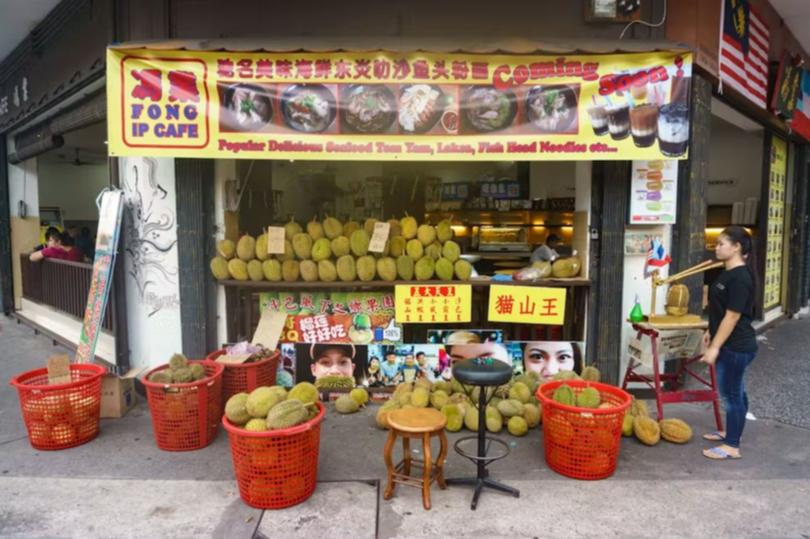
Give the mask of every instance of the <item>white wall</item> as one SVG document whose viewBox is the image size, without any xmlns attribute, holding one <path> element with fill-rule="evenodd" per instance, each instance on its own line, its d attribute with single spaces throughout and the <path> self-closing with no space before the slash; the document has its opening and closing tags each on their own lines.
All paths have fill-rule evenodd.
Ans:
<svg viewBox="0 0 810 539">
<path fill-rule="evenodd" d="M 576 196 L 575 180 L 577 173 L 577 161 L 549 161 L 545 162 L 537 161 L 530 164 L 530 199 L 571 198 Z"/>
<path fill-rule="evenodd" d="M 225 236 L 225 189 L 226 181 L 236 178 L 236 160 L 231 160 L 217 159 L 215 162 L 215 215 L 214 217 L 216 230 L 215 241 L 223 240 Z M 224 286 L 217 284 L 216 312 L 217 320 L 216 324 L 217 330 L 217 346 L 227 342 L 227 307 L 225 290 Z"/>
<path fill-rule="evenodd" d="M 56 206 L 62 208 L 64 221 L 98 221 L 98 210 L 95 203 L 97 195 L 109 184 L 107 164 L 77 166 L 66 164 L 40 161 L 38 166 L 39 202 L 40 206 Z"/>
<path fill-rule="evenodd" d="M 123 234 L 126 244 L 125 261 L 128 328 L 132 368 L 154 366 L 167 362 L 172 354 L 182 350 L 182 332 L 179 303 L 175 177 L 173 158 L 123 158 L 120 165 L 121 182 L 126 202 Z"/>
<path fill-rule="evenodd" d="M 706 191 L 706 200 L 708 205 L 730 205 L 737 201 L 744 202 L 747 197 L 760 198 L 762 183 L 763 135 L 760 131 L 751 132 L 743 130 L 713 115 L 711 129 L 711 147 L 709 163 L 709 180 L 734 180 L 734 184 L 708 185 Z"/>
</svg>

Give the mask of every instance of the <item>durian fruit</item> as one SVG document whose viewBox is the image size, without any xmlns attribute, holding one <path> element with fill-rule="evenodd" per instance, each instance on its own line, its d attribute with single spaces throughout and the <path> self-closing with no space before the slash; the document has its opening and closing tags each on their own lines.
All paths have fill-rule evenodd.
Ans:
<svg viewBox="0 0 810 539">
<path fill-rule="evenodd" d="M 601 402 L 601 396 L 598 390 L 592 387 L 587 387 L 578 394 L 576 400 L 576 406 L 584 408 L 597 408 Z"/>
<path fill-rule="evenodd" d="M 184 355 L 179 353 L 174 353 L 171 357 L 168 363 L 171 370 L 176 370 L 182 368 L 188 367 L 188 359 Z"/>
<path fill-rule="evenodd" d="M 629 437 L 633 436 L 634 432 L 633 430 L 634 416 L 628 412 L 624 415 L 622 426 L 622 436 Z"/>
<path fill-rule="evenodd" d="M 418 224 L 415 218 L 407 215 L 400 220 L 400 224 L 402 232 L 402 236 L 407 240 L 415 238 L 417 234 Z"/>
<path fill-rule="evenodd" d="M 479 410 L 473 406 L 466 410 L 464 417 L 464 424 L 467 429 L 473 431 L 478 432 L 479 414 Z"/>
<path fill-rule="evenodd" d="M 282 253 L 275 255 L 275 258 L 282 262 L 289 260 L 295 260 L 295 252 L 293 248 L 292 241 L 289 239 L 284 239 L 284 253 Z"/>
<path fill-rule="evenodd" d="M 162 384 L 171 384 L 173 381 L 172 372 L 168 369 L 163 369 L 165 370 L 158 371 L 151 374 L 148 379 L 150 382 Z"/>
<path fill-rule="evenodd" d="M 531 396 L 535 395 L 537 389 L 539 385 L 539 377 L 537 373 L 533 371 L 528 371 L 514 378 L 514 382 L 517 383 L 519 382 L 525 385 L 529 390 Z"/>
<path fill-rule="evenodd" d="M 311 238 L 314 241 L 324 237 L 324 230 L 322 224 L 313 217 L 311 221 L 307 223 L 306 228 L 307 233 Z"/>
<path fill-rule="evenodd" d="M 333 282 L 337 280 L 337 271 L 335 265 L 332 261 L 327 259 L 328 260 L 322 260 L 318 262 L 318 277 L 320 281 L 327 282 Z"/>
<path fill-rule="evenodd" d="M 289 399 L 299 400 L 306 405 L 314 403 L 319 401 L 319 396 L 318 391 L 314 384 L 307 382 L 299 382 L 288 392 L 287 397 Z"/>
<path fill-rule="evenodd" d="M 567 385 L 560 385 L 554 392 L 552 396 L 552 400 L 564 405 L 575 406 L 575 396 L 573 391 L 571 387 Z"/>
<path fill-rule="evenodd" d="M 350 237 L 350 247 L 353 254 L 357 257 L 361 257 L 367 255 L 370 241 L 370 236 L 364 229 L 355 230 Z"/>
<path fill-rule="evenodd" d="M 282 263 L 282 277 L 285 282 L 294 282 L 298 280 L 300 275 L 300 265 L 298 261 L 294 260 L 287 260 Z"/>
<path fill-rule="evenodd" d="M 354 388 L 355 384 L 354 378 L 350 376 L 344 376 L 328 375 L 316 379 L 314 384 L 317 389 L 324 390 L 348 390 Z"/>
<path fill-rule="evenodd" d="M 291 217 L 290 221 L 284 225 L 285 233 L 285 238 L 290 239 L 299 233 L 303 232 L 302 226 L 293 220 L 295 219 Z"/>
<path fill-rule="evenodd" d="M 359 223 L 355 221 L 348 221 L 343 225 L 343 229 L 342 233 L 344 237 L 350 238 L 352 233 L 356 230 L 361 228 Z"/>
<path fill-rule="evenodd" d="M 268 240 L 266 234 L 262 234 L 256 238 L 255 255 L 257 260 L 263 261 L 269 258 L 270 254 L 268 252 Z"/>
<path fill-rule="evenodd" d="M 437 224 L 436 229 L 436 237 L 439 242 L 443 244 L 453 239 L 453 232 L 450 220 L 443 220 Z"/>
<path fill-rule="evenodd" d="M 266 417 L 271 409 L 280 402 L 279 395 L 271 390 L 269 386 L 262 386 L 253 390 L 249 395 L 245 404 L 246 410 L 251 417 L 258 418 L 262 418 Z"/>
<path fill-rule="evenodd" d="M 388 429 L 387 419 L 388 413 L 394 410 L 399 409 L 399 405 L 396 399 L 391 398 L 384 404 L 379 408 L 376 414 L 375 419 L 376 424 L 378 428 L 383 429 Z"/>
<path fill-rule="evenodd" d="M 544 279 L 548 277 L 552 274 L 552 267 L 551 262 L 547 261 L 536 261 L 531 264 L 531 267 L 540 270 L 539 278 Z"/>
<path fill-rule="evenodd" d="M 682 420 L 674 418 L 669 419 L 664 419 L 659 422 L 661 437 L 665 440 L 674 443 L 683 444 L 688 442 L 692 439 L 693 433 L 691 428 L 687 423 Z"/>
<path fill-rule="evenodd" d="M 224 239 L 217 242 L 217 251 L 218 255 L 227 260 L 230 260 L 234 255 L 236 250 L 236 246 L 232 240 Z"/>
<path fill-rule="evenodd" d="M 370 238 L 373 235 L 376 224 L 379 220 L 375 218 L 368 218 L 364 221 L 363 228 Z"/>
<path fill-rule="evenodd" d="M 642 400 L 638 400 L 633 398 L 629 411 L 630 415 L 637 417 L 650 417 L 649 409 L 646 402 Z"/>
<path fill-rule="evenodd" d="M 383 281 L 390 282 L 395 281 L 397 277 L 397 265 L 395 260 L 390 257 L 384 257 L 377 260 L 376 265 L 376 273 Z"/>
<path fill-rule="evenodd" d="M 633 421 L 633 430 L 637 439 L 646 445 L 653 446 L 659 442 L 661 434 L 659 425 L 656 421 L 649 417 L 641 416 L 636 416 Z"/>
<path fill-rule="evenodd" d="M 273 282 L 277 282 L 282 280 L 282 265 L 280 261 L 275 259 L 269 259 L 262 262 L 262 269 L 265 279 Z"/>
<path fill-rule="evenodd" d="M 349 395 L 358 405 L 362 407 L 366 405 L 369 400 L 369 396 L 367 391 L 363 388 L 353 388 L 349 394 Z"/>
<path fill-rule="evenodd" d="M 390 237 L 388 242 L 389 246 L 389 253 L 392 257 L 396 258 L 405 254 L 406 246 L 406 240 L 400 235 Z"/>
<path fill-rule="evenodd" d="M 247 272 L 249 277 L 251 281 L 260 281 L 264 280 L 264 274 L 262 264 L 262 262 L 254 259 L 247 263 Z"/>
<path fill-rule="evenodd" d="M 248 431 L 257 432 L 262 432 L 268 430 L 267 423 L 265 418 L 252 418 L 244 425 L 244 429 Z"/>
<path fill-rule="evenodd" d="M 230 278 L 230 273 L 228 269 L 228 261 L 224 258 L 220 256 L 216 256 L 210 260 L 210 268 L 213 275 L 217 280 L 226 280 Z"/>
<path fill-rule="evenodd" d="M 356 263 L 357 273 L 359 280 L 364 282 L 373 281 L 376 275 L 376 259 L 370 255 L 365 255 L 358 258 Z M 354 233 L 358 233 L 363 231 L 358 231 Z"/>
<path fill-rule="evenodd" d="M 342 281 L 347 282 L 355 281 L 357 278 L 356 262 L 353 256 L 349 254 L 342 256 L 337 260 L 336 269 L 338 278 Z"/>
<path fill-rule="evenodd" d="M 290 397 L 289 399 L 279 403 L 272 408 L 269 412 L 266 419 L 268 429 L 282 429 L 292 427 L 307 420 L 308 414 L 306 407 L 301 401 Z"/>
<path fill-rule="evenodd" d="M 225 407 L 225 415 L 230 422 L 236 425 L 243 425 L 251 419 L 251 415 L 247 412 L 246 403 L 249 395 L 245 392 L 241 392 L 233 395 L 227 400 Z"/>
<path fill-rule="evenodd" d="M 434 268 L 437 279 L 446 281 L 453 280 L 454 270 L 454 266 L 452 262 L 445 258 L 441 256 L 435 263 Z"/>
<path fill-rule="evenodd" d="M 299 268 L 302 279 L 307 282 L 314 282 L 318 280 L 318 265 L 314 261 L 310 260 L 304 260 L 299 263 Z"/>
<path fill-rule="evenodd" d="M 458 279 L 464 281 L 470 280 L 472 273 L 472 265 L 468 261 L 463 259 L 460 259 L 455 262 L 454 267 L 455 274 Z"/>
<path fill-rule="evenodd" d="M 330 240 L 332 240 L 342 235 L 343 231 L 343 224 L 336 218 L 327 216 L 323 223 L 323 230 L 326 237 Z"/>
<path fill-rule="evenodd" d="M 414 272 L 416 279 L 420 281 L 424 281 L 432 279 L 434 273 L 435 263 L 431 258 L 427 257 L 422 257 L 416 263 L 414 268 Z"/>
<path fill-rule="evenodd" d="M 440 243 L 434 242 L 426 247 L 424 250 L 424 256 L 428 256 L 434 260 L 434 261 L 438 261 L 442 256 L 442 247 Z M 451 270 L 451 279 L 452 277 L 452 270 L 453 266 L 451 262 L 450 266 Z"/>
<path fill-rule="evenodd" d="M 397 273 L 400 279 L 409 281 L 413 279 L 414 275 L 414 263 L 413 259 L 406 255 L 403 255 L 398 257 L 396 261 L 397 269 Z"/>
<path fill-rule="evenodd" d="M 305 233 L 299 233 L 292 237 L 292 244 L 295 255 L 300 260 L 306 260 L 311 258 L 313 242 L 312 237 Z"/>
<path fill-rule="evenodd" d="M 455 263 L 460 258 L 461 250 L 459 246 L 456 242 L 452 241 L 448 241 L 443 244 L 442 249 L 442 256 L 447 259 L 451 262 Z"/>
<path fill-rule="evenodd" d="M 538 405 L 528 403 L 524 405 L 524 410 L 523 417 L 527 424 L 528 428 L 533 428 L 538 426 L 541 420 L 541 416 L 540 409 Z"/>
<path fill-rule="evenodd" d="M 332 256 L 331 247 L 331 243 L 329 239 L 325 238 L 320 238 L 314 242 L 311 251 L 311 256 L 314 262 L 319 262 L 328 259 Z"/>
<path fill-rule="evenodd" d="M 342 395 L 336 400 L 335 405 L 336 411 L 342 414 L 349 414 L 357 412 L 359 409 L 359 404 L 347 394 Z"/>
<path fill-rule="evenodd" d="M 518 400 L 514 399 L 501 400 L 498 404 L 498 409 L 501 414 L 505 417 L 510 418 L 514 416 L 520 415 L 522 416 L 524 412 L 524 407 L 522 402 Z"/>
<path fill-rule="evenodd" d="M 449 397 L 447 393 L 440 389 L 433 392 L 430 397 L 430 402 L 432 407 L 440 411 L 449 401 Z"/>
<path fill-rule="evenodd" d="M 528 429 L 528 425 L 525 419 L 521 416 L 513 416 L 508 420 L 507 427 L 508 432 L 512 435 L 517 437 L 523 436 L 527 433 Z"/>
<path fill-rule="evenodd" d="M 442 391 L 449 396 L 452 392 L 451 384 L 448 382 L 443 380 L 439 380 L 433 383 L 433 391 Z"/>
<path fill-rule="evenodd" d="M 206 377 L 206 373 L 205 369 L 203 365 L 199 363 L 194 363 L 189 367 L 191 371 L 194 382 L 200 380 Z"/>
<path fill-rule="evenodd" d="M 334 257 L 339 258 L 346 255 L 349 255 L 351 251 L 349 239 L 344 236 L 339 236 L 331 240 L 330 246 L 332 253 Z"/>
<path fill-rule="evenodd" d="M 239 258 L 232 258 L 228 263 L 228 270 L 233 279 L 237 280 L 244 281 L 248 280 L 249 276 L 247 269 L 247 263 Z"/>
<path fill-rule="evenodd" d="M 392 238 L 396 236 L 401 236 L 401 231 L 402 233 L 400 221 L 397 219 L 388 219 L 389 229 L 389 238 Z"/>
<path fill-rule="evenodd" d="M 576 380 L 580 379 L 578 374 L 573 371 L 567 371 L 563 370 L 565 371 L 560 371 L 552 377 L 552 381 L 559 381 Z"/>
<path fill-rule="evenodd" d="M 557 278 L 569 278 L 574 277 L 580 272 L 581 264 L 579 258 L 575 257 L 569 257 L 565 258 L 561 258 L 554 261 L 552 265 L 552 275 Z"/>
<path fill-rule="evenodd" d="M 582 371 L 580 376 L 582 380 L 597 382 L 601 381 L 600 380 L 600 372 L 596 367 L 592 366 L 586 366 Z"/>
<path fill-rule="evenodd" d="M 172 370 L 173 383 L 189 383 L 194 381 L 193 373 L 189 367 L 183 367 L 176 369 Z"/>
<path fill-rule="evenodd" d="M 491 406 L 487 406 L 485 411 L 486 417 L 485 416 L 486 428 L 488 432 L 497 433 L 501 431 L 503 427 L 503 417 L 497 408 Z"/>
<path fill-rule="evenodd" d="M 424 247 L 422 243 L 417 239 L 410 239 L 406 244 L 406 254 L 410 257 L 415 260 L 419 260 L 424 254 Z"/>
<path fill-rule="evenodd" d="M 423 246 L 427 246 L 433 243 L 436 238 L 436 232 L 434 227 L 428 224 L 421 224 L 417 229 L 417 237 Z"/>
<path fill-rule="evenodd" d="M 524 404 L 528 402 L 531 396 L 531 392 L 529 388 L 522 382 L 516 382 L 510 387 L 508 395 L 510 399 L 515 399 L 519 401 Z"/>
<path fill-rule="evenodd" d="M 252 260 L 255 256 L 256 241 L 251 235 L 243 235 L 237 243 L 236 252 L 238 258 L 246 262 Z"/>
<path fill-rule="evenodd" d="M 416 387 L 411 394 L 410 402 L 414 407 L 421 408 L 427 407 L 430 402 L 430 395 L 428 391 L 423 387 Z"/>
</svg>

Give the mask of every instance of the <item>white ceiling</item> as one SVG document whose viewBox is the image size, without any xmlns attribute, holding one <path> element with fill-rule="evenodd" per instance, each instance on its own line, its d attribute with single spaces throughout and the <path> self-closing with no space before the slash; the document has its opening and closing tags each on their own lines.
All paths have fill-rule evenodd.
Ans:
<svg viewBox="0 0 810 539">
<path fill-rule="evenodd" d="M 770 0 L 770 4 L 774 7 L 790 30 L 800 43 L 805 52 L 810 53 L 810 0 Z"/>
<path fill-rule="evenodd" d="M 0 0 L 0 61 L 6 58 L 12 51 L 27 35 L 59 2 L 59 0 Z"/>
</svg>

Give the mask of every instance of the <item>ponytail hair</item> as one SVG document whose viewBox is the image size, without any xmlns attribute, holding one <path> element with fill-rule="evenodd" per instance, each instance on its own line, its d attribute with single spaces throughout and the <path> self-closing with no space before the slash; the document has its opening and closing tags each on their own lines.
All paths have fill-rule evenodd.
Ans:
<svg viewBox="0 0 810 539">
<path fill-rule="evenodd" d="M 757 263 L 753 240 L 751 234 L 743 227 L 737 225 L 726 227 L 720 234 L 725 237 L 731 242 L 735 244 L 739 244 L 741 248 L 741 253 L 751 276 L 755 293 L 758 289 L 758 278 Z"/>
</svg>

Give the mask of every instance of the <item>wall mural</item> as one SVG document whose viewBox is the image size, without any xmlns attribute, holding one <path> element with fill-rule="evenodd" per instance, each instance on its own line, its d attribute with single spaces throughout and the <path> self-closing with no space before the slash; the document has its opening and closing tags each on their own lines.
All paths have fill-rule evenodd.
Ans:
<svg viewBox="0 0 810 539">
<path fill-rule="evenodd" d="M 150 309 L 147 316 L 150 317 L 164 309 L 176 309 L 179 305 L 179 298 L 177 292 L 168 294 L 162 293 L 168 288 L 176 290 L 178 271 L 176 257 L 168 256 L 176 246 L 176 218 L 174 205 L 167 200 L 168 192 L 159 182 L 155 173 L 157 165 L 153 158 L 130 159 L 131 174 L 125 174 L 124 180 L 125 202 L 126 200 L 124 225 L 127 259 L 127 272 L 136 284 L 141 299 Z"/>
</svg>

